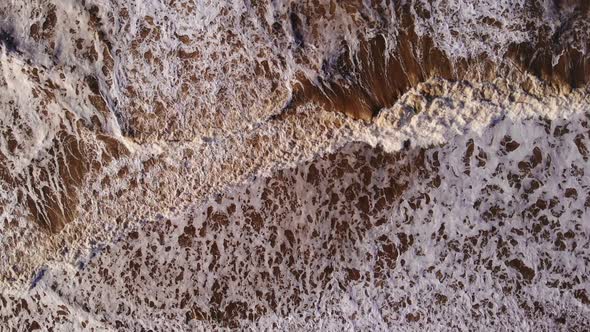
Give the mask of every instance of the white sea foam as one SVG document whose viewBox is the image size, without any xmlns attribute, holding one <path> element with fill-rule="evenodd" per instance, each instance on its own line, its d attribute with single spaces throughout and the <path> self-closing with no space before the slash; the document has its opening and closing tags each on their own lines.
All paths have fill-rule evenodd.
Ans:
<svg viewBox="0 0 590 332">
<path fill-rule="evenodd" d="M 363 124 L 309 103 L 282 121 L 271 118 L 287 103 L 299 72 L 312 81 L 341 49 L 343 40 L 354 50 L 362 39 L 385 33 L 389 48 L 396 42 L 399 20 L 388 3 L 379 11 L 367 5 L 359 12 L 347 14 L 345 4 L 334 6 L 334 13 L 304 18 L 300 28 L 290 16 L 314 5 L 281 0 L 267 3 L 203 1 L 165 3 L 161 1 L 66 1 L 10 1 L 0 4 L 0 29 L 17 44 L 14 50 L 3 40 L 0 47 L 0 156 L 6 172 L 23 183 L 0 183 L 2 306 L 0 314 L 10 325 L 60 323 L 63 329 L 119 329 L 117 319 L 132 328 L 181 329 L 216 327 L 214 320 L 185 323 L 186 310 L 166 307 L 155 314 L 151 304 L 177 303 L 175 289 L 199 291 L 187 301 L 200 310 L 208 309 L 216 278 L 227 282 L 222 304 L 238 302 L 269 307 L 255 290 L 275 290 L 279 310 L 268 310 L 255 321 L 239 321 L 252 328 L 343 330 L 397 328 L 416 313 L 436 330 L 473 312 L 468 309 L 479 302 L 480 326 L 495 328 L 481 301 L 487 298 L 494 314 L 503 315 L 499 329 L 556 328 L 552 315 L 589 312 L 573 294 L 588 287 L 586 267 L 575 269 L 580 257 L 588 257 L 586 211 L 587 175 L 564 176 L 575 165 L 586 175 L 589 167 L 573 141 L 583 133 L 589 104 L 587 90 L 564 96 L 524 91 L 501 80 L 487 83 L 428 81 L 407 92 L 394 107 L 383 110 L 372 124 Z M 369 158 L 377 146 L 392 154 L 403 149 L 409 140 L 411 149 L 432 147 L 430 156 L 438 150 L 441 165 L 440 176 L 448 181 L 435 190 L 419 177 L 407 179 L 411 185 L 401 199 L 380 214 L 387 223 L 342 245 L 340 270 L 324 286 L 317 280 L 333 257 L 312 234 L 311 228 L 328 238 L 334 230 L 327 222 L 306 226 L 306 214 L 317 211 L 329 184 L 318 187 L 306 182 L 310 164 L 336 171 L 324 156 L 338 152 L 351 162 L 360 148 Z M 539 26 L 554 31 L 562 18 L 548 1 L 541 6 L 543 20 L 530 22 L 525 1 L 479 1 L 477 8 L 470 1 L 438 1 L 422 4 L 431 12 L 428 19 L 415 12 L 417 34 L 429 36 L 451 58 L 486 56 L 499 62 L 510 44 L 536 40 Z M 489 229 L 482 216 L 499 203 L 518 229 L 533 218 L 518 219 L 530 203 L 574 187 L 577 199 L 560 200 L 554 211 L 573 224 L 559 225 L 562 235 L 574 228 L 579 247 L 561 252 L 556 240 L 573 245 L 554 234 L 544 242 L 527 233 L 515 237 L 508 226 L 501 229 L 501 238 L 514 237 L 511 257 L 495 258 L 496 244 L 482 245 L 478 254 L 489 258 L 511 285 L 524 282 L 509 262 L 516 258 L 536 271 L 534 282 L 525 285 L 526 300 L 541 299 L 548 317 L 530 320 L 517 295 L 504 295 L 497 274 L 468 270 L 473 261 L 450 252 L 446 245 L 454 240 L 467 244 L 467 237 Z M 46 199 L 34 189 L 44 186 L 59 192 L 64 181 L 50 176 L 42 183 L 36 180 L 56 163 L 49 151 L 62 130 L 88 145 L 89 157 L 99 165 L 79 190 L 78 216 L 60 234 L 46 235 L 28 217 L 22 197 L 32 196 L 37 204 Z M 280 187 L 279 173 L 293 178 L 279 207 L 280 213 L 264 219 L 263 233 L 242 230 L 249 217 L 239 209 L 226 227 L 209 233 L 187 249 L 177 241 L 190 223 L 203 226 L 208 207 L 227 211 L 231 202 L 260 211 L 268 209 L 261 198 L 270 180 Z M 345 268 L 354 266 L 365 273 L 374 273 L 382 235 L 398 234 L 400 229 L 415 236 L 416 247 L 398 256 L 388 278 L 371 277 L 367 284 L 341 285 Z M 271 246 L 272 225 L 297 233 L 296 265 L 305 272 L 304 282 L 290 274 L 279 280 L 276 290 L 270 281 L 233 273 L 232 264 L 238 264 L 244 274 L 270 274 L 277 250 Z M 524 179 L 520 191 L 505 183 L 536 145 L 555 162 L 551 172 L 539 174 L 546 189 L 519 197 L 532 180 Z M 465 177 L 464 155 L 471 139 L 476 153 L 487 151 L 487 168 L 479 169 L 475 160 L 469 161 L 470 175 Z M 130 153 L 113 159 L 97 133 L 123 141 Z M 30 34 L 33 22 L 41 27 L 53 7 L 58 20 L 40 41 Z M 85 80 L 95 76 L 107 113 L 94 107 L 88 97 L 96 94 Z M 358 208 L 348 211 L 349 202 L 341 202 L 338 209 L 324 213 L 335 218 L 344 210 L 355 223 L 363 218 Z M 435 292 L 447 295 L 448 304 L 439 313 L 420 310 L 435 301 Z M 434 264 L 450 279 L 464 283 L 465 291 L 456 293 L 455 285 L 438 283 Z M 565 283 L 580 281 L 570 293 L 547 286 L 557 275 Z M 502 155 L 501 140 L 508 135 L 521 146 L 513 154 Z M 356 171 L 335 182 L 344 189 L 362 179 Z M 136 261 L 129 248 L 150 256 L 157 272 L 149 271 L 147 261 Z M 423 192 L 429 195 L 429 207 L 410 211 Z M 217 270 L 205 274 L 213 259 L 212 240 L 219 251 Z M 543 255 L 549 256 L 557 271 L 542 273 Z M 169 276 L 177 277 L 180 267 L 190 269 L 173 288 Z M 444 224 L 449 241 L 430 238 Z M 557 138 L 552 136 L 557 127 L 569 125 L 569 133 Z M 384 186 L 389 165 L 371 184 Z M 299 307 L 291 302 L 297 288 L 304 290 Z M 465 330 L 478 325 L 474 318 L 457 326 Z M 138 263 L 140 278 L 130 276 L 131 264 Z M 538 123 L 551 119 L 549 134 Z M 491 182 L 501 190 L 483 193 Z M 585 53 L 583 38 L 572 42 Z M 507 165 L 496 176 L 491 166 Z M 300 33 L 306 46 L 294 45 Z M 136 230 L 139 235 L 134 243 L 128 236 Z M 300 259 L 313 255 L 311 266 Z M 282 232 L 278 242 L 289 241 Z M 169 219 L 172 229 L 162 229 Z M 104 32 L 110 46 L 99 35 Z"/>
</svg>

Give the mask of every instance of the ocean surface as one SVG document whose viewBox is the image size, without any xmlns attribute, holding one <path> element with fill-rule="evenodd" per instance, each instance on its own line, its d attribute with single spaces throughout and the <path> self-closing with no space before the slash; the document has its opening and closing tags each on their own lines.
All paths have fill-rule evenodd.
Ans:
<svg viewBox="0 0 590 332">
<path fill-rule="evenodd" d="M 0 331 L 199 331 L 204 330 L 373 331 L 587 331 L 590 327 L 590 2 L 583 0 L 331 0 L 225 0 L 7 0 L 0 2 Z"/>
</svg>

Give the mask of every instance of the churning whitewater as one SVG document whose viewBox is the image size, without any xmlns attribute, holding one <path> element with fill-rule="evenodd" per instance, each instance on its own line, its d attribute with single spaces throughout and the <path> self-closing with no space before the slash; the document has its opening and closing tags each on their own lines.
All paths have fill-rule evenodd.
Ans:
<svg viewBox="0 0 590 332">
<path fill-rule="evenodd" d="M 256 1 L 158 0 L 13 0 L 0 3 L 0 331 L 39 330 L 43 331 L 344 330 L 543 330 L 583 331 L 590 328 L 590 55 L 590 3 L 584 0 L 542 0 Z"/>
</svg>

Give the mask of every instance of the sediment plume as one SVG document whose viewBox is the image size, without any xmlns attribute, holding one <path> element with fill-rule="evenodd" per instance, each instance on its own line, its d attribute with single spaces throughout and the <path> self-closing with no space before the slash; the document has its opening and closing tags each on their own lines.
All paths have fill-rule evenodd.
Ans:
<svg viewBox="0 0 590 332">
<path fill-rule="evenodd" d="M 8 327 L 63 330 L 316 329 L 588 329 L 589 293 L 587 282 L 589 184 L 588 180 L 590 87 L 590 2 L 581 0 L 244 1 L 81 1 L 34 0 L 2 2 L 0 10 L 0 316 Z"/>
</svg>

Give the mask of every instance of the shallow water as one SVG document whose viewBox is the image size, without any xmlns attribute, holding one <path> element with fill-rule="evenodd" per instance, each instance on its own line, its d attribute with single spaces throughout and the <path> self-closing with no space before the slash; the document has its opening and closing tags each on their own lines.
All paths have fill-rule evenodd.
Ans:
<svg viewBox="0 0 590 332">
<path fill-rule="evenodd" d="M 588 122 L 590 66 L 587 53 L 589 6 L 583 1 L 252 1 L 34 1 L 7 1 L 0 5 L 0 247 L 1 316 L 6 327 L 118 330 L 185 330 L 223 328 L 299 330 L 409 330 L 416 329 L 583 330 L 589 326 L 588 244 Z"/>
</svg>

